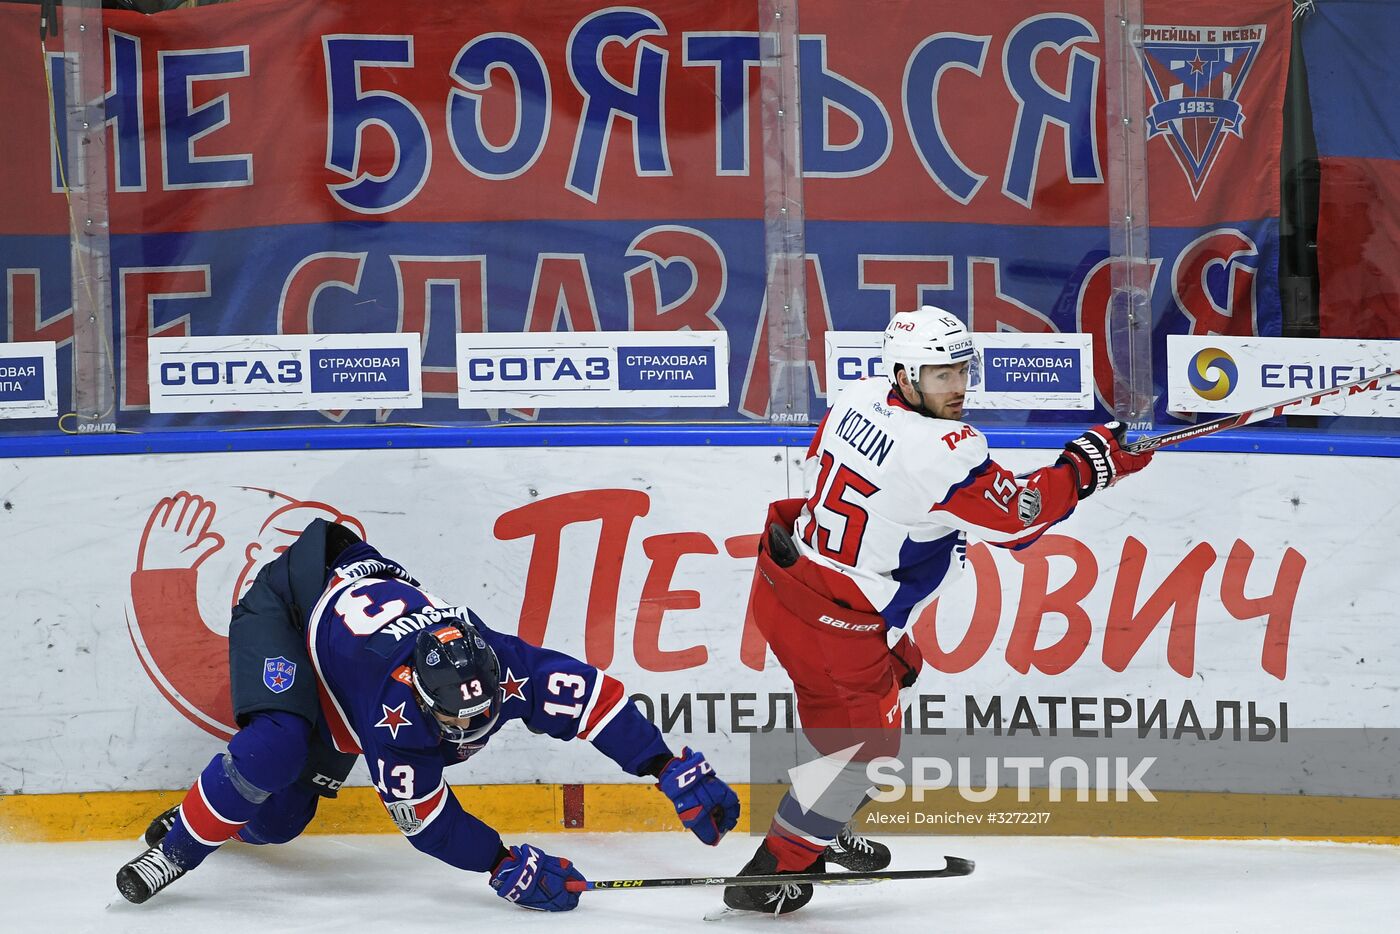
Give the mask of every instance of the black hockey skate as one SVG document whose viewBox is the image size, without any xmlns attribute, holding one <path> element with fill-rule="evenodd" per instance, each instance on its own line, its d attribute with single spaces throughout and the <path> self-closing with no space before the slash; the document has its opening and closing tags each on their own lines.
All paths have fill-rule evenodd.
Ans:
<svg viewBox="0 0 1400 934">
<path fill-rule="evenodd" d="M 885 868 L 891 863 L 891 854 L 889 848 L 882 844 L 863 837 L 853 832 L 850 825 L 846 825 L 835 840 L 825 850 L 823 858 L 853 872 L 874 872 Z"/>
<path fill-rule="evenodd" d="M 765 913 L 777 915 L 796 911 L 811 900 L 814 887 L 810 884 L 787 883 L 764 886 L 728 886 L 724 889 L 723 900 L 726 906 L 732 909 Z M 739 871 L 738 876 L 778 874 L 777 857 L 761 842 L 759 847 L 752 859 Z M 813 864 L 801 872 L 825 872 L 824 857 L 819 856 Z"/>
<path fill-rule="evenodd" d="M 159 846 L 153 846 L 138 857 L 124 865 L 117 873 L 116 882 L 119 891 L 126 900 L 135 904 L 143 903 L 184 874 L 186 870 L 170 859 Z"/>
<path fill-rule="evenodd" d="M 178 814 L 180 805 L 178 804 L 163 812 L 151 821 L 144 834 L 144 841 L 148 847 L 153 847 L 158 845 L 172 828 Z"/>
</svg>

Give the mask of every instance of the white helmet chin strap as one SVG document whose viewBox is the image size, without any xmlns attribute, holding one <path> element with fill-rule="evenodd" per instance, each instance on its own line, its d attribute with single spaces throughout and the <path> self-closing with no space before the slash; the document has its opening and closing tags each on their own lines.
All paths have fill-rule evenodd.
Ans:
<svg viewBox="0 0 1400 934">
<path fill-rule="evenodd" d="M 444 738 L 453 743 L 463 743 L 472 742 L 486 735 L 499 719 L 500 711 L 499 706 L 495 713 L 487 719 L 485 723 L 478 727 L 466 728 L 446 723 L 434 716 L 436 720 Z"/>
</svg>

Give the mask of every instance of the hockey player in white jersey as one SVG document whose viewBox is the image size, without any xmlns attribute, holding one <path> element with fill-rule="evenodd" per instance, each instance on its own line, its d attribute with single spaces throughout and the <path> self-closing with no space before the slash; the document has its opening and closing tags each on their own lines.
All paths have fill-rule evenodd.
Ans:
<svg viewBox="0 0 1400 934">
<path fill-rule="evenodd" d="M 828 859 L 854 871 L 874 871 L 889 864 L 889 849 L 852 832 L 848 822 L 864 803 L 863 760 L 897 752 L 902 718 L 899 690 L 913 685 L 924 659 L 905 628 L 964 567 L 968 537 L 1011 549 L 1028 545 L 1090 495 L 1145 467 L 1153 455 L 1126 452 L 1121 422 L 1099 426 L 1070 441 L 1054 463 L 1020 478 L 990 458 L 985 436 L 961 420 L 967 387 L 979 361 L 973 339 L 959 319 L 935 306 L 894 315 L 884 335 L 881 361 L 889 379 L 866 378 L 844 389 L 816 432 L 805 465 L 805 497 L 771 504 L 751 591 L 749 612 L 793 682 L 803 731 L 816 753 L 849 748 L 857 730 L 863 747 L 850 768 L 860 772 L 844 793 L 838 780 L 816 808 L 799 805 L 790 792 L 781 802 L 765 839 L 741 874 L 820 871 Z M 812 897 L 811 885 L 727 887 L 724 898 L 730 908 L 782 913 L 798 909 Z"/>
</svg>

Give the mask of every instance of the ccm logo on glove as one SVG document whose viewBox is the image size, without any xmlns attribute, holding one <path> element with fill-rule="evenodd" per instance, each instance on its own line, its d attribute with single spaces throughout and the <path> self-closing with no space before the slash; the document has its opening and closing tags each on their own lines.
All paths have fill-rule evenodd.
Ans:
<svg viewBox="0 0 1400 934">
<path fill-rule="evenodd" d="M 673 777 L 678 788 L 684 788 L 691 784 L 699 775 L 713 774 L 713 768 L 708 761 L 702 760 L 697 764 L 678 773 Z M 681 815 L 687 817 L 693 815 Z"/>
<path fill-rule="evenodd" d="M 513 885 L 500 895 L 511 902 L 518 902 L 523 894 L 534 885 L 535 875 L 538 870 L 540 851 L 526 847 L 521 854 L 524 858 Z"/>
<path fill-rule="evenodd" d="M 567 911 L 577 906 L 580 888 L 570 891 L 570 881 L 586 884 L 586 880 L 568 859 L 551 856 L 528 844 L 511 847 L 506 855 L 491 873 L 490 885 L 503 898 L 523 908 L 546 911 Z"/>
<path fill-rule="evenodd" d="M 716 775 L 713 768 L 700 752 L 684 748 L 680 756 L 670 759 L 659 772 L 657 787 L 671 800 L 682 823 L 707 845 L 716 845 L 723 836 L 736 825 L 740 809 L 738 798 L 729 786 Z"/>
</svg>

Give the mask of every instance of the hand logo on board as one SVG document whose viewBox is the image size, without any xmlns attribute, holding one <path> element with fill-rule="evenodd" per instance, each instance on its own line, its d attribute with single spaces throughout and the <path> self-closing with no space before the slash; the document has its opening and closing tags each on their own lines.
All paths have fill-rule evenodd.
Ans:
<svg viewBox="0 0 1400 934">
<path fill-rule="evenodd" d="M 288 547 L 315 517 L 342 523 L 364 538 L 363 523 L 322 502 L 300 500 L 273 490 L 244 487 L 228 498 L 235 520 L 224 524 L 233 527 L 263 520 L 241 537 L 248 542 L 238 553 L 226 550 L 226 535 L 218 529 L 218 504 L 212 499 L 183 490 L 159 500 L 149 514 L 139 543 L 127 612 L 128 631 L 141 664 L 157 689 L 183 716 L 214 736 L 228 740 L 235 731 L 229 694 L 227 662 L 227 612 L 244 593 L 260 569 Z M 201 611 L 200 590 L 219 595 L 213 603 L 223 616 Z M 263 501 L 271 501 L 271 512 L 262 513 Z"/>
</svg>

